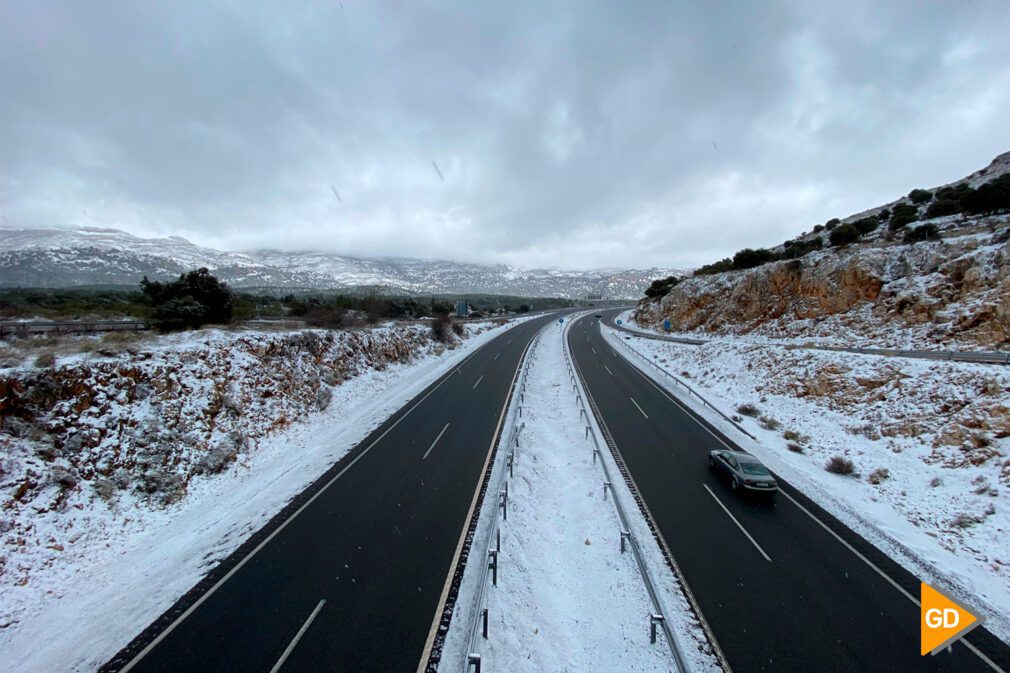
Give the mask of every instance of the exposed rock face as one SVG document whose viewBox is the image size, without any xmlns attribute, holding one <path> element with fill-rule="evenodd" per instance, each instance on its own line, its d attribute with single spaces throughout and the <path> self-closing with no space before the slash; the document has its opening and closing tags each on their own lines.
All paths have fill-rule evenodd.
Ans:
<svg viewBox="0 0 1010 673">
<path fill-rule="evenodd" d="M 634 316 L 640 324 L 657 326 L 669 318 L 673 331 L 733 334 L 753 333 L 775 337 L 832 337 L 858 345 L 935 347 L 942 344 L 990 348 L 1010 346 L 1010 246 L 1006 218 L 992 232 L 982 231 L 933 242 L 904 245 L 892 243 L 865 244 L 810 254 L 801 259 L 768 264 L 757 268 L 685 279 L 659 302 L 642 302 Z"/>
</svg>

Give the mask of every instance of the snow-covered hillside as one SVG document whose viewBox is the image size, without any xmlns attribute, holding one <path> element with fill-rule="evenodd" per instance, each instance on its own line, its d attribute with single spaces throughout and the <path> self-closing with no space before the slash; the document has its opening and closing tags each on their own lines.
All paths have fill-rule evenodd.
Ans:
<svg viewBox="0 0 1010 673">
<path fill-rule="evenodd" d="M 387 292 L 432 294 L 494 294 L 515 296 L 581 298 L 594 293 L 613 298 L 636 298 L 655 279 L 683 272 L 671 269 L 567 271 L 402 258 L 364 259 L 319 252 L 289 252 L 262 250 L 245 253 L 224 252 L 199 246 L 179 237 L 146 240 L 115 229 L 88 228 L 60 229 L 7 229 L 0 229 L 0 286 L 55 287 L 90 285 L 136 285 L 143 276 L 168 279 L 188 270 L 205 267 L 236 288 L 275 288 L 327 290 L 371 287 Z"/>
</svg>

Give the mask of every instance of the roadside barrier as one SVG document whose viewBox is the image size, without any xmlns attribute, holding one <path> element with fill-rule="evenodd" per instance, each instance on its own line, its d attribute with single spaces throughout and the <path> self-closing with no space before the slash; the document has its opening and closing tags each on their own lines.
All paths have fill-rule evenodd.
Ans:
<svg viewBox="0 0 1010 673">
<path fill-rule="evenodd" d="M 563 330 L 561 335 L 566 364 L 580 414 L 580 420 L 584 418 L 586 422 L 586 437 L 592 439 L 592 462 L 600 465 L 603 476 L 603 497 L 606 501 L 609 491 L 620 521 L 619 542 L 622 554 L 629 548 L 634 556 L 651 603 L 653 611 L 649 615 L 649 628 L 650 642 L 655 644 L 657 635 L 657 626 L 662 629 L 679 673 L 689 673 L 691 669 L 687 666 L 680 646 L 672 630 L 656 588 L 656 583 L 649 571 L 639 544 L 629 524 L 628 518 L 617 492 L 613 487 L 613 481 L 606 461 L 603 456 L 599 440 L 590 420 L 591 406 L 587 402 L 588 395 L 582 387 L 583 383 L 568 347 L 567 335 L 570 327 L 580 316 L 572 316 Z"/>
</svg>

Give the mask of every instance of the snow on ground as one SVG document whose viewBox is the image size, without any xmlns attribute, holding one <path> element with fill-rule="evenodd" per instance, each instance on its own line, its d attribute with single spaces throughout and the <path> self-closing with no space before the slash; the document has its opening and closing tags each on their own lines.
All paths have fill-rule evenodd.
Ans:
<svg viewBox="0 0 1010 673">
<path fill-rule="evenodd" d="M 694 387 L 725 414 L 737 414 L 740 404 L 753 404 L 757 415 L 740 417 L 743 426 L 758 439 L 753 441 L 649 366 L 642 369 L 706 417 L 748 451 L 758 456 L 775 472 L 869 540 L 917 576 L 978 607 L 987 614 L 987 628 L 1005 641 L 1010 641 L 1010 479 L 1010 370 L 1001 366 L 885 358 L 842 353 L 770 349 L 726 336 L 702 346 L 667 343 L 632 336 L 604 326 L 604 334 L 620 353 L 631 347 Z M 842 476 L 825 471 L 826 462 L 836 455 L 852 460 L 857 475 Z"/>
<path fill-rule="evenodd" d="M 600 466 L 592 462 L 592 441 L 587 439 L 569 380 L 558 325 L 546 327 L 537 350 L 533 351 L 522 420 L 526 423 L 516 459 L 514 476 L 509 480 L 509 518 L 501 523 L 498 587 L 488 586 L 489 638 L 477 640 L 484 670 L 538 673 L 544 671 L 675 671 L 675 666 L 661 632 L 655 645 L 649 642 L 650 601 L 632 553 L 620 554 L 620 521 L 610 498 L 604 501 Z M 696 672 L 719 670 L 707 644 L 654 540 L 623 482 L 617 491 L 634 521 L 635 535 L 647 553 L 647 561 L 667 601 L 680 613 L 667 615 L 689 648 L 688 657 Z M 468 564 L 440 670 L 447 671 L 458 669 L 462 634 L 469 628 L 467 607 L 474 601 L 474 586 L 483 564 Z M 486 529 L 497 512 L 494 507 L 484 507 L 480 526 Z"/>
<path fill-rule="evenodd" d="M 8 501 L 4 507 L 4 562 L 0 571 L 0 671 L 51 673 L 55 671 L 93 671 L 171 605 L 213 567 L 399 407 L 502 330 L 471 324 L 466 327 L 473 336 L 450 352 L 428 341 L 394 361 L 354 357 L 346 379 L 327 387 L 331 395 L 324 411 L 306 413 L 284 424 L 270 423 L 267 412 L 257 417 L 259 438 L 218 473 L 202 472 L 190 475 L 182 495 L 167 504 L 135 490 L 123 490 L 107 500 L 100 498 L 80 473 L 74 487 L 43 480 L 34 502 L 45 504 L 42 498 L 57 499 L 61 504 L 18 510 Z M 207 347 L 251 339 L 264 349 L 289 335 L 196 332 L 168 337 L 147 346 L 148 360 L 165 365 L 182 363 L 192 371 L 208 359 L 185 355 Z M 18 454 L 29 440 L 3 438 L 4 491 L 14 491 L 7 482 L 12 468 L 34 456 Z M 381 328 L 359 338 L 382 341 L 392 328 Z M 242 360 L 251 356 L 236 347 L 230 356 Z M 289 356 L 274 363 L 291 365 Z M 250 418 L 255 410 L 248 407 L 243 418 Z M 201 386 L 194 387 L 185 389 L 199 395 Z M 117 402 L 126 409 L 131 404 L 122 399 Z M 209 401 L 191 400 L 193 407 Z M 104 413 L 127 414 L 106 408 Z"/>
</svg>

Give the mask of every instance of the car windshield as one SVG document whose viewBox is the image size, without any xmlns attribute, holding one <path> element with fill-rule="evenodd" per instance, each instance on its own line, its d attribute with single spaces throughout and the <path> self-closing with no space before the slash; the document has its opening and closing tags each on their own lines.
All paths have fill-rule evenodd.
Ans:
<svg viewBox="0 0 1010 673">
<path fill-rule="evenodd" d="M 760 463 L 752 462 L 741 462 L 740 465 L 741 470 L 746 474 L 763 476 L 769 474 L 768 470 Z"/>
</svg>

